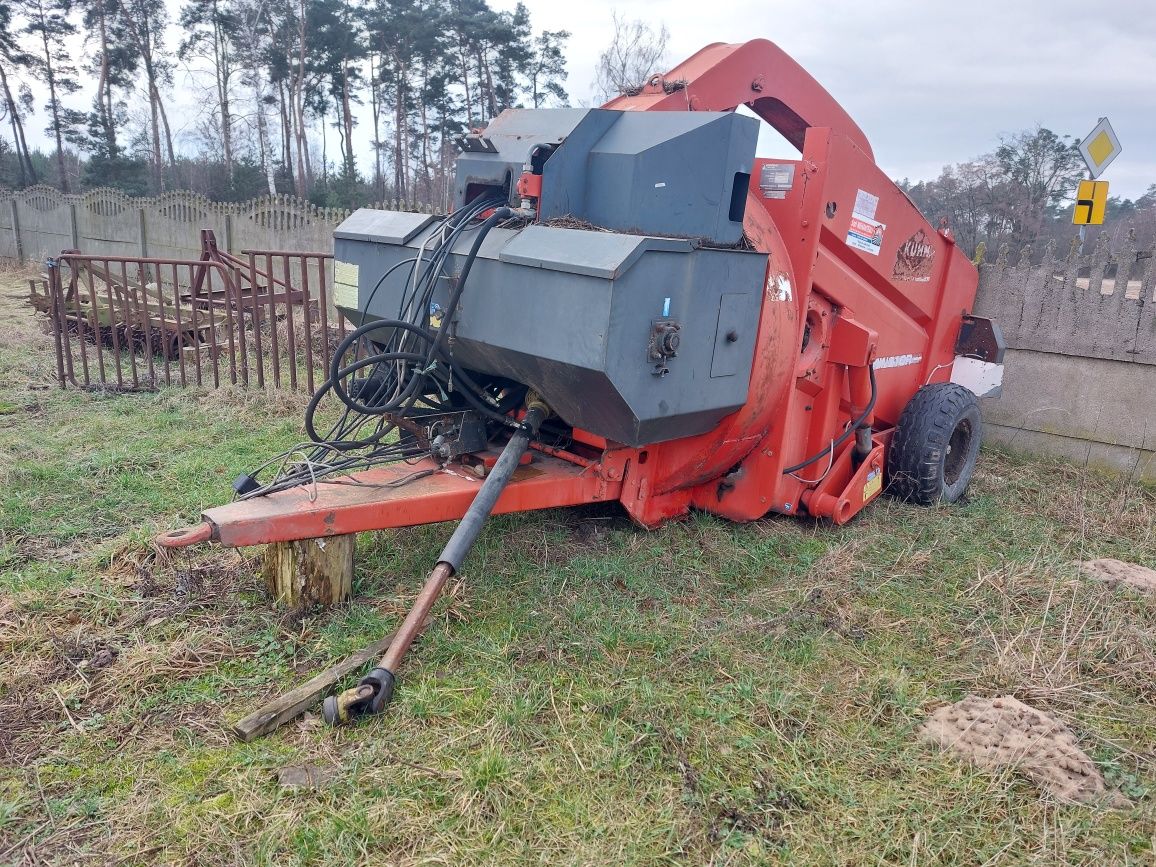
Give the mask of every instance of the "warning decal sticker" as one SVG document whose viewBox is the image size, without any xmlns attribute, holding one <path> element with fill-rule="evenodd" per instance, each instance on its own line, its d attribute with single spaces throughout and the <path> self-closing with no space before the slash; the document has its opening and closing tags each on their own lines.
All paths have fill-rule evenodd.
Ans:
<svg viewBox="0 0 1156 867">
<path fill-rule="evenodd" d="M 334 282 L 333 297 L 334 305 L 350 308 L 356 308 L 358 291 L 359 268 L 358 264 L 334 260 Z"/>
<path fill-rule="evenodd" d="M 760 171 L 760 180 L 759 184 L 765 199 L 785 199 L 793 185 L 796 165 L 792 163 L 777 164 L 769 163 L 763 165 Z"/>
<path fill-rule="evenodd" d="M 876 213 L 879 200 L 879 197 L 858 189 L 853 214 L 869 220 L 874 220 Z"/>
<path fill-rule="evenodd" d="M 920 229 L 899 247 L 893 269 L 892 279 L 914 282 L 929 282 L 933 266 L 935 249 L 924 231 Z"/>
<path fill-rule="evenodd" d="M 846 244 L 851 247 L 878 256 L 881 248 L 885 227 L 884 223 L 853 214 L 846 239 Z"/>
<path fill-rule="evenodd" d="M 851 247 L 878 256 L 881 248 L 885 225 L 875 219 L 879 197 L 860 189 L 857 193 L 853 212 L 845 243 Z"/>
</svg>

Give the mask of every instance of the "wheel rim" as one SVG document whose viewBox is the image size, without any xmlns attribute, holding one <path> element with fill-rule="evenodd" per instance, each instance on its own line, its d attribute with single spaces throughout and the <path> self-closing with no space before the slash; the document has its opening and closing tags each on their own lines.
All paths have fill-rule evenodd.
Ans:
<svg viewBox="0 0 1156 867">
<path fill-rule="evenodd" d="M 969 420 L 963 419 L 958 423 L 953 431 L 947 447 L 944 464 L 944 482 L 948 487 L 957 483 L 968 461 L 972 436 L 972 426 Z"/>
</svg>

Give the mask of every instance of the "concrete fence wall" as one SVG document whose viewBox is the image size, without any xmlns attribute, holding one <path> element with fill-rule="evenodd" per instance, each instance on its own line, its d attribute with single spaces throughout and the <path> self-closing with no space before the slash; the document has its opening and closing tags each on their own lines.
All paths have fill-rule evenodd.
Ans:
<svg viewBox="0 0 1156 867">
<path fill-rule="evenodd" d="M 247 248 L 295 251 L 331 251 L 333 229 L 349 212 L 338 209 L 320 208 L 287 196 L 275 196 L 242 203 L 214 203 L 194 193 L 180 191 L 153 198 L 133 198 L 111 189 L 99 189 L 79 195 L 65 195 L 50 187 L 38 186 L 16 192 L 0 192 L 0 258 L 39 261 L 58 254 L 64 248 L 78 248 L 87 253 L 162 258 L 197 259 L 200 253 L 199 230 L 206 227 L 215 231 L 219 247 L 238 254 Z"/>
<path fill-rule="evenodd" d="M 976 313 L 998 320 L 1009 346 L 1003 395 L 984 404 L 989 439 L 1025 451 L 1059 454 L 1078 462 L 1115 468 L 1131 476 L 1156 480 L 1156 272 L 1151 251 L 1139 251 L 1130 233 L 1113 247 L 1106 234 L 1082 256 L 1074 244 L 1068 250 L 1026 248 L 1013 258 L 1004 247 L 993 261 L 981 263 Z M 42 260 L 70 247 L 97 254 L 195 259 L 199 256 L 198 229 L 213 228 L 220 246 L 236 254 L 248 249 L 331 251 L 333 229 L 349 212 L 320 208 L 283 195 L 236 204 L 215 203 L 190 192 L 175 192 L 154 198 L 131 198 L 109 188 L 68 196 L 48 187 L 40 186 L 17 192 L 0 192 L 0 258 Z"/>
<path fill-rule="evenodd" d="M 331 252 L 333 229 L 350 213 L 342 209 L 322 208 L 289 196 L 266 197 L 242 203 L 217 203 L 189 191 L 177 191 L 150 198 L 135 198 L 106 187 L 77 195 L 66 195 L 49 186 L 37 186 L 15 192 L 0 192 L 0 257 L 28 262 L 41 262 L 69 248 L 96 255 L 192 260 L 200 258 L 200 229 L 213 229 L 219 249 L 238 255 L 248 250 Z M 255 258 L 256 267 L 299 286 L 317 287 L 322 277 L 332 286 L 332 263 L 309 260 L 307 276 L 301 273 L 302 260 Z M 160 280 L 172 279 L 167 265 L 160 269 Z M 326 275 L 319 275 L 318 267 L 325 267 Z M 219 290 L 215 274 L 209 278 Z"/>
<path fill-rule="evenodd" d="M 1009 346 L 1002 397 L 983 401 L 987 439 L 1021 451 L 1056 454 L 1081 464 L 1112 468 L 1134 478 L 1156 479 L 1156 272 L 1151 251 L 1138 250 L 1130 232 L 1114 245 L 1103 234 L 1094 248 L 1082 256 L 1075 245 L 1059 255 L 1051 244 L 1039 254 L 1026 247 L 1012 264 L 1007 249 L 1001 250 L 995 262 L 981 264 L 976 313 L 998 321 Z"/>
</svg>

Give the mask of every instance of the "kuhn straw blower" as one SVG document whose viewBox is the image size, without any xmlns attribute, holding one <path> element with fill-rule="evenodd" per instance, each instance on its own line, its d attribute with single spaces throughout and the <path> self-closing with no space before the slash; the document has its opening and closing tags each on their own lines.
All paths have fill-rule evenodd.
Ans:
<svg viewBox="0 0 1156 867">
<path fill-rule="evenodd" d="M 461 140 L 451 216 L 359 209 L 335 231 L 334 301 L 355 328 L 344 341 L 306 417 L 312 449 L 281 462 L 275 478 L 239 478 L 237 502 L 205 512 L 205 524 L 161 537 L 171 547 L 209 539 L 235 547 L 461 519 L 424 589 L 382 662 L 354 689 L 326 702 L 330 720 L 381 710 L 391 697 L 395 671 L 447 578 L 461 566 L 487 515 L 616 500 L 638 524 L 652 529 L 695 508 L 744 522 L 775 512 L 845 523 L 884 490 L 923 504 L 959 499 L 973 472 L 981 435 L 977 397 L 999 388 L 1003 346 L 994 324 L 970 315 L 978 275 L 945 226 L 934 229 L 875 163 L 867 137 L 825 90 L 772 42 L 757 40 L 739 45 L 715 44 L 600 109 L 510 110 Z M 789 158 L 755 158 L 760 123 L 757 114 L 801 153 Z M 330 427 L 317 429 L 328 406 Z"/>
</svg>

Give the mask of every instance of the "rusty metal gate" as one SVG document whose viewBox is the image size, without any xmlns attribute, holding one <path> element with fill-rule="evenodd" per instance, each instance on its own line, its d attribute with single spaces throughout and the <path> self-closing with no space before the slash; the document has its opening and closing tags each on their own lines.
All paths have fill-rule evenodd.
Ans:
<svg viewBox="0 0 1156 867">
<path fill-rule="evenodd" d="M 216 387 L 230 385 L 313 390 L 325 377 L 334 349 L 346 333 L 346 323 L 332 308 L 329 276 L 332 253 L 246 250 L 238 257 L 218 249 L 212 231 L 201 231 L 202 255 L 196 260 L 114 256 L 67 250 L 48 262 L 44 276 L 30 281 L 32 303 L 47 319 L 55 344 L 57 374 L 61 386 L 126 390 L 151 390 L 166 386 Z"/>
</svg>

